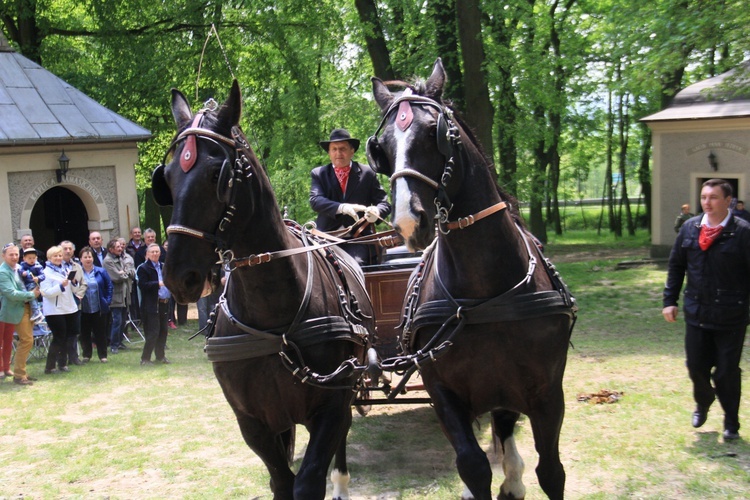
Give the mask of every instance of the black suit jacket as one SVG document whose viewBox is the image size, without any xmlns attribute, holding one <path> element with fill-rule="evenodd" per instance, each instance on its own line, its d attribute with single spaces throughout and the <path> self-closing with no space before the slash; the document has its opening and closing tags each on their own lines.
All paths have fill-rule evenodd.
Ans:
<svg viewBox="0 0 750 500">
<path fill-rule="evenodd" d="M 92 250 L 93 260 L 95 266 L 99 267 L 103 267 L 103 261 L 107 254 L 107 250 L 103 245 L 101 248 L 102 254 L 100 259 L 95 250 L 91 246 Z"/>
<path fill-rule="evenodd" d="M 158 313 L 158 295 L 159 287 L 158 272 L 151 261 L 147 260 L 138 267 L 136 273 L 138 287 L 141 293 L 141 302 L 140 306 L 142 313 Z"/>
<path fill-rule="evenodd" d="M 391 213 L 391 206 L 388 202 L 386 193 L 380 184 L 374 171 L 368 166 L 353 161 L 347 185 L 346 193 L 342 193 L 340 186 L 335 174 L 332 164 L 316 167 L 311 173 L 310 205 L 318 215 L 316 221 L 317 228 L 323 231 L 331 231 L 352 225 L 355 221 L 349 216 L 342 214 L 337 214 L 338 207 L 343 203 L 361 204 L 367 206 L 373 205 L 378 207 L 381 218 L 385 219 Z M 369 233 L 373 230 L 369 228 Z"/>
<path fill-rule="evenodd" d="M 134 262 L 136 268 L 142 264 L 147 261 L 146 253 L 148 245 L 142 244 L 135 253 Z M 160 255 L 159 260 L 162 264 L 165 263 L 167 253 L 165 249 L 159 244 L 160 251 Z"/>
</svg>

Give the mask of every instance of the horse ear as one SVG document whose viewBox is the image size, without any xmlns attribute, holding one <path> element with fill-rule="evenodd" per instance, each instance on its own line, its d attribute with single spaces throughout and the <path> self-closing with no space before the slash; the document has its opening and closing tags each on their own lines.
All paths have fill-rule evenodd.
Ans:
<svg viewBox="0 0 750 500">
<path fill-rule="evenodd" d="M 173 88 L 172 91 L 172 113 L 177 126 L 178 130 L 190 124 L 193 116 L 190 106 L 185 96 L 178 90 Z"/>
<path fill-rule="evenodd" d="M 393 96 L 383 81 L 376 77 L 371 78 L 373 89 L 373 94 L 376 102 L 382 110 L 387 109 L 393 101 Z"/>
<path fill-rule="evenodd" d="M 441 58 L 438 58 L 434 64 L 432 73 L 426 82 L 426 95 L 438 101 L 441 99 L 443 89 L 446 79 L 446 73 L 442 63 Z"/>
<path fill-rule="evenodd" d="M 235 79 L 233 82 L 228 98 L 221 107 L 218 114 L 218 120 L 229 129 L 233 126 L 239 124 L 242 111 L 241 91 L 237 80 Z"/>
</svg>

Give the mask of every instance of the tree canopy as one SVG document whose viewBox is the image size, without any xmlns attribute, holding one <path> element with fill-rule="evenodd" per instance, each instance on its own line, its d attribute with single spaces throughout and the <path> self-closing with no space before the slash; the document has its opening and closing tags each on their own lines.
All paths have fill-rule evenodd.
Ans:
<svg viewBox="0 0 750 500">
<path fill-rule="evenodd" d="M 484 0 L 357 0 L 308 2 L 303 0 L 175 0 L 167 3 L 141 0 L 1 0 L 0 9 L 5 35 L 23 55 L 37 62 L 109 108 L 151 130 L 155 139 L 142 145 L 136 180 L 141 191 L 148 187 L 150 175 L 175 131 L 169 107 L 170 88 L 182 89 L 196 109 L 210 97 L 223 101 L 235 77 L 243 90 L 243 128 L 262 162 L 267 166 L 279 198 L 291 217 L 303 221 L 314 217 L 308 203 L 309 170 L 328 160 L 318 143 L 336 127 L 347 127 L 355 137 L 367 138 L 377 126 L 378 111 L 370 96 L 370 77 L 410 80 L 415 75 L 426 77 L 437 56 L 442 58 L 450 79 L 446 93 L 495 162 L 498 182 L 530 206 L 529 225 L 543 242 L 549 229 L 560 233 L 559 199 L 578 197 L 592 170 L 605 168 L 604 185 L 588 188 L 610 200 L 609 229 L 634 231 L 632 214 L 615 211 L 615 200 L 639 194 L 650 200 L 650 133 L 637 120 L 666 106 L 677 91 L 689 84 L 735 67 L 750 55 L 750 11 L 739 0 L 510 0 L 503 2 Z M 614 172 L 630 182 L 611 184 Z"/>
</svg>

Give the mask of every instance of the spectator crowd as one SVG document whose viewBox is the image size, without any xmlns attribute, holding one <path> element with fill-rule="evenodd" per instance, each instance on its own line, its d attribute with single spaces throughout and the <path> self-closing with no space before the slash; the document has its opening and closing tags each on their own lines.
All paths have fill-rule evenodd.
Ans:
<svg viewBox="0 0 750 500">
<path fill-rule="evenodd" d="M 11 242 L 3 247 L 0 269 L 0 380 L 12 377 L 16 384 L 31 385 L 38 379 L 26 374 L 26 361 L 33 345 L 34 332 L 52 337 L 49 344 L 44 372 L 49 375 L 70 371 L 70 365 L 83 365 L 90 362 L 95 352 L 100 363 L 107 363 L 110 356 L 129 348 L 131 335 L 143 335 L 144 344 L 140 364 L 170 363 L 165 353 L 168 330 L 187 322 L 187 306 L 176 304 L 164 283 L 163 265 L 168 250 L 156 242 L 155 230 L 135 227 L 130 231 L 130 239 L 114 238 L 105 244 L 99 231 L 90 232 L 87 246 L 77 250 L 71 241 L 65 240 L 43 252 L 36 249 L 33 235 L 23 235 L 18 244 Z M 200 299 L 198 306 L 201 329 L 219 297 L 217 293 Z M 14 368 L 10 367 L 14 333 L 18 336 Z"/>
</svg>

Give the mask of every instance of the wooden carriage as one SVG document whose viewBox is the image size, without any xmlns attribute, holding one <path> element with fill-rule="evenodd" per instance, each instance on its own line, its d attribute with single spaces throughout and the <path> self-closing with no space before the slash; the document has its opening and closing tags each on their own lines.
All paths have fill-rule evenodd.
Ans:
<svg viewBox="0 0 750 500">
<path fill-rule="evenodd" d="M 403 303 L 409 278 L 420 259 L 419 254 L 409 253 L 404 246 L 390 249 L 383 254 L 380 264 L 363 267 L 367 290 L 372 302 L 376 321 L 377 335 L 374 344 L 381 358 L 396 356 L 398 352 L 398 332 L 397 327 L 401 322 L 403 310 Z"/>
</svg>

